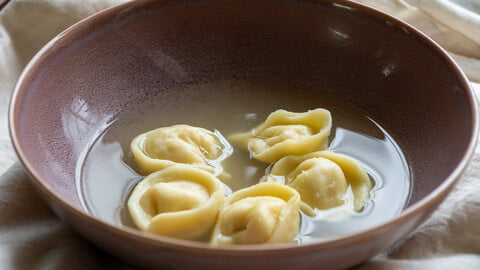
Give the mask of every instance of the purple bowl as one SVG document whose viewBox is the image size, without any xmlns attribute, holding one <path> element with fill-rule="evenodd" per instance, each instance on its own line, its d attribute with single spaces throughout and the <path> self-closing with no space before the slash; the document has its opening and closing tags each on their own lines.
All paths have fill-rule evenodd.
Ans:
<svg viewBox="0 0 480 270">
<path fill-rule="evenodd" d="M 411 26 L 380 12 L 350 1 L 305 0 L 301 1 L 151 1 L 129 2 L 98 13 L 72 26 L 46 45 L 30 62 L 19 79 L 12 97 L 9 114 L 11 136 L 18 155 L 38 190 L 61 219 L 96 245 L 135 265 L 154 268 L 159 266 L 175 269 L 245 269 L 293 268 L 298 269 L 344 268 L 363 262 L 401 240 L 427 218 L 451 190 L 462 174 L 472 155 L 477 138 L 478 123 L 476 102 L 466 77 L 443 49 Z M 409 165 L 413 186 L 407 206 L 397 217 L 354 233 L 330 237 L 308 244 L 253 245 L 220 247 L 202 243 L 147 235 L 129 227 L 113 225 L 90 214 L 82 206 L 75 178 L 85 151 L 113 120 L 124 115 L 164 90 L 195 83 L 222 79 L 261 81 L 307 85 L 314 89 L 322 89 L 360 107 L 387 128 L 403 150 Z M 165 92 L 162 102 L 178 102 L 181 92 Z"/>
</svg>

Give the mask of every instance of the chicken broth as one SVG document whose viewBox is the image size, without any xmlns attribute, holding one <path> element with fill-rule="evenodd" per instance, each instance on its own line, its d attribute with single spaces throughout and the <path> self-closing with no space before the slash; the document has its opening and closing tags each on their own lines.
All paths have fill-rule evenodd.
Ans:
<svg viewBox="0 0 480 270">
<path fill-rule="evenodd" d="M 300 230 L 297 239 L 298 243 L 310 242 L 324 237 L 349 233 L 365 229 L 386 221 L 399 214 L 408 201 L 411 185 L 410 176 L 406 160 L 400 148 L 390 135 L 364 111 L 344 101 L 340 98 L 304 88 L 243 81 L 217 81 L 213 82 L 190 85 L 175 89 L 166 90 L 129 110 L 132 114 L 119 115 L 103 133 L 95 140 L 84 154 L 83 162 L 77 172 L 77 182 L 80 199 L 85 210 L 107 222 L 122 226 L 135 227 L 127 210 L 126 203 L 133 188 L 144 177 L 136 172 L 130 149 L 130 141 L 139 134 L 161 127 L 184 124 L 219 132 L 226 137 L 234 133 L 250 130 L 262 122 L 272 112 L 278 109 L 283 109 L 294 112 L 302 112 L 323 107 L 331 112 L 332 120 L 332 129 L 327 150 L 353 157 L 365 168 L 372 182 L 373 187 L 365 207 L 361 212 L 349 212 L 347 207 L 341 206 L 325 210 L 316 210 L 316 216 L 312 217 L 302 213 Z M 248 150 L 235 147 L 232 155 L 222 162 L 224 171 L 232 176 L 224 184 L 228 195 L 237 190 L 257 184 L 262 177 L 270 171 L 272 165 L 252 159 Z"/>
</svg>

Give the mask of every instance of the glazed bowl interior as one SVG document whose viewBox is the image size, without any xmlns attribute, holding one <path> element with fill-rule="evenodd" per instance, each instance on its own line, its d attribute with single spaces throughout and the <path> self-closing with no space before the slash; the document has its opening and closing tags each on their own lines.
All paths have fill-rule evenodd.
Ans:
<svg viewBox="0 0 480 270">
<path fill-rule="evenodd" d="M 19 81 L 11 106 L 11 124 L 14 143 L 20 157 L 37 185 L 58 214 L 68 221 L 92 222 L 102 230 L 123 230 L 128 237 L 150 237 L 100 219 L 89 212 L 83 201 L 80 180 L 85 158 L 92 146 L 109 127 L 118 122 L 128 136 L 143 131 L 135 128 L 132 115 L 149 114 L 142 104 L 153 104 L 158 107 L 184 103 L 207 102 L 231 95 L 239 95 L 237 88 L 223 86 L 213 89 L 188 87 L 217 81 L 226 82 L 232 85 L 253 82 L 288 86 L 289 92 L 270 87 L 264 93 L 244 92 L 253 100 L 261 98 L 268 108 L 289 107 L 289 98 L 308 97 L 310 108 L 323 103 L 322 96 L 331 95 L 359 108 L 390 134 L 404 154 L 411 183 L 409 198 L 404 207 L 408 213 L 373 227 L 403 223 L 417 210 L 427 215 L 452 186 L 469 157 L 476 134 L 476 111 L 471 90 L 464 76 L 444 51 L 414 29 L 388 16 L 348 1 L 282 1 L 135 1 L 106 11 L 76 25 L 48 44 L 31 62 Z M 423 216 L 386 243 L 390 245 L 402 237 L 422 220 Z M 208 244 L 190 244 L 198 248 L 209 249 Z M 159 123 L 170 116 L 158 114 Z M 189 242 L 179 241 L 179 245 L 189 246 Z M 371 255 L 360 255 L 355 262 Z M 381 246 L 371 250 L 378 253 Z M 279 101 L 275 96 L 287 97 Z M 97 188 L 109 190 L 105 185 Z"/>
</svg>

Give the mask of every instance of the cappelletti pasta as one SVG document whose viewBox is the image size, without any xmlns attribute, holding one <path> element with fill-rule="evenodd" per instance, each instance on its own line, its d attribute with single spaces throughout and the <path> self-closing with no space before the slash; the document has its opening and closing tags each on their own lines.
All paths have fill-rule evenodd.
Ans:
<svg viewBox="0 0 480 270">
<path fill-rule="evenodd" d="M 319 151 L 300 156 L 287 156 L 281 159 L 272 166 L 268 180 L 278 180 L 279 176 L 284 178 L 285 183 L 299 192 L 301 196 L 302 202 L 312 209 L 305 209 L 308 214 L 313 213 L 313 209 L 319 209 L 323 210 L 339 206 L 345 203 L 344 198 L 348 188 L 351 188 L 354 197 L 353 210 L 358 211 L 362 210 L 369 196 L 372 184 L 368 175 L 361 165 L 355 160 L 347 156 L 329 151 Z"/>
<path fill-rule="evenodd" d="M 134 222 L 140 230 L 160 235 L 193 240 L 205 237 L 211 230 L 215 224 L 219 210 L 223 205 L 225 198 L 225 193 L 223 185 L 217 177 L 210 173 L 203 170 L 187 166 L 176 165 L 151 174 L 137 184 L 130 196 L 128 203 L 129 212 Z"/>
<path fill-rule="evenodd" d="M 287 155 L 302 155 L 314 151 L 324 150 L 328 144 L 328 137 L 331 131 L 332 123 L 331 115 L 329 111 L 324 109 L 316 109 L 301 113 L 290 112 L 285 110 L 278 110 L 270 114 L 264 122 L 250 131 L 245 133 L 234 134 L 228 137 L 232 142 L 248 149 L 253 157 L 258 160 L 265 162 L 272 163 Z"/>
<path fill-rule="evenodd" d="M 300 218 L 307 218 L 301 212 L 322 221 L 351 215 L 354 211 L 361 212 L 370 196 L 372 183 L 364 168 L 353 158 L 326 150 L 332 126 L 332 120 L 329 110 L 315 109 L 300 113 L 278 110 L 270 114 L 265 121 L 248 132 L 234 134 L 228 137 L 235 145 L 247 149 L 254 159 L 271 164 L 259 183 L 236 191 L 226 196 L 225 188 L 229 190 L 228 183 L 224 184 L 228 176 L 221 163 L 232 154 L 233 149 L 227 140 L 217 131 L 213 132 L 203 128 L 184 125 L 177 125 L 160 128 L 141 134 L 132 140 L 131 147 L 138 171 L 147 176 L 135 186 L 128 200 L 128 209 L 133 221 L 140 230 L 154 234 L 190 240 L 207 241 L 215 245 L 280 243 L 294 241 L 299 234 Z M 241 175 L 252 175 L 252 167 L 239 167 L 244 170 Z"/>
<path fill-rule="evenodd" d="M 236 191 L 227 199 L 219 217 L 211 238 L 211 243 L 216 244 L 254 244 L 288 242 L 294 240 L 298 233 L 300 220 L 299 212 L 300 202 L 300 196 L 295 190 L 285 185 L 273 182 L 262 183 Z"/>
<path fill-rule="evenodd" d="M 159 128 L 139 135 L 132 140 L 131 149 L 138 169 L 141 174 L 147 175 L 151 173 L 171 166 L 180 164 L 192 166 L 212 172 L 216 175 L 220 175 L 223 170 L 221 165 L 221 161 L 230 156 L 233 150 L 229 143 L 223 137 L 219 132 L 212 132 L 206 129 L 187 125 L 174 125 L 174 126 Z"/>
</svg>

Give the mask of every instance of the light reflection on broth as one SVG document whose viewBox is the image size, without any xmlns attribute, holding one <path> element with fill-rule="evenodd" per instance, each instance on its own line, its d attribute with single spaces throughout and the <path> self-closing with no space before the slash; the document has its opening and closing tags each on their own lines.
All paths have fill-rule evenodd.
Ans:
<svg viewBox="0 0 480 270">
<path fill-rule="evenodd" d="M 331 112 L 333 124 L 328 150 L 356 158 L 366 170 L 374 183 L 370 197 L 363 212 L 345 214 L 345 206 L 317 212 L 317 216 L 312 218 L 302 214 L 300 231 L 297 242 L 301 243 L 310 242 L 326 236 L 339 235 L 365 229 L 390 219 L 399 214 L 407 202 L 411 184 L 407 163 L 399 147 L 388 133 L 378 124 L 368 117 L 367 113 L 343 101 L 339 98 L 303 88 L 294 89 L 290 86 L 272 85 L 243 81 L 217 81 L 187 86 L 182 88 L 165 90 L 150 100 L 132 109 L 133 114 L 119 116 L 105 132 L 97 138 L 88 151 L 78 174 L 77 182 L 81 191 L 80 196 L 85 210 L 107 222 L 121 226 L 134 226 L 126 209 L 126 202 L 133 187 L 143 178 L 132 169 L 133 165 L 129 151 L 130 141 L 138 134 L 161 127 L 179 124 L 185 124 L 219 131 L 226 137 L 233 133 L 249 130 L 263 121 L 269 113 L 278 109 L 301 112 L 317 108 L 325 108 Z M 233 155 L 223 162 L 224 170 L 233 176 L 228 184 L 227 193 L 256 184 L 269 169 L 269 165 L 250 158 L 249 151 L 235 147 Z"/>
</svg>

